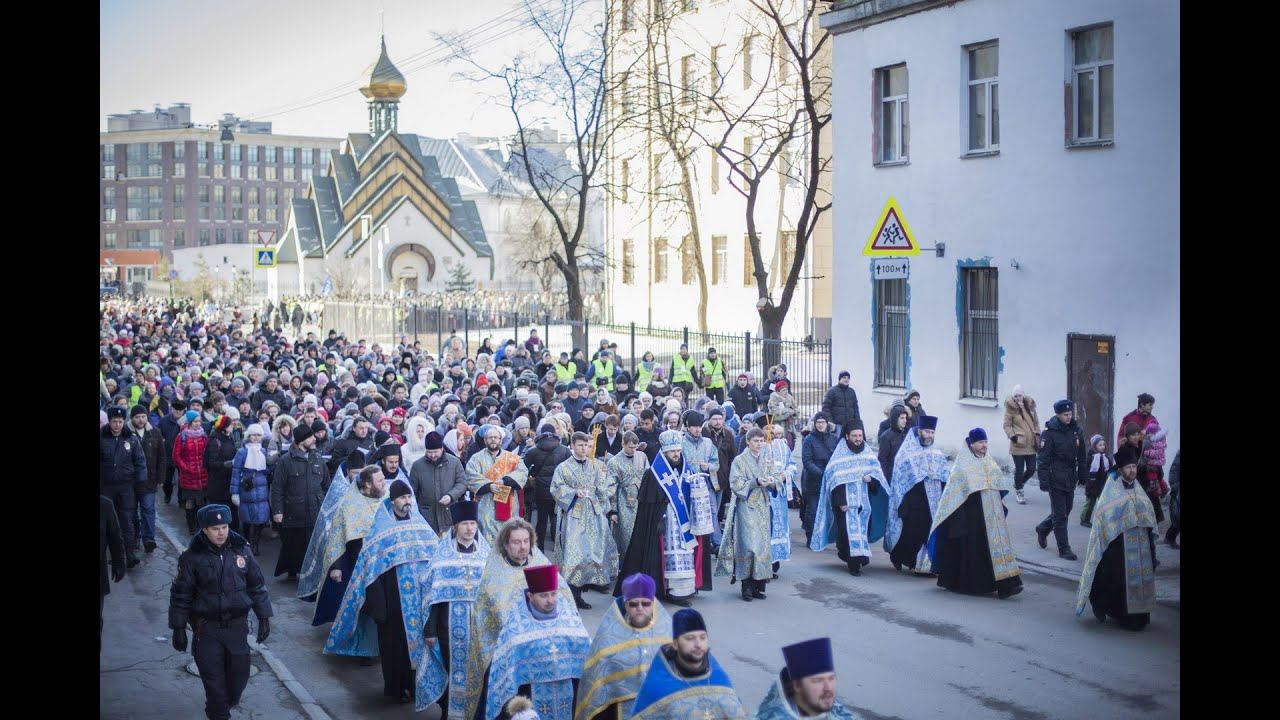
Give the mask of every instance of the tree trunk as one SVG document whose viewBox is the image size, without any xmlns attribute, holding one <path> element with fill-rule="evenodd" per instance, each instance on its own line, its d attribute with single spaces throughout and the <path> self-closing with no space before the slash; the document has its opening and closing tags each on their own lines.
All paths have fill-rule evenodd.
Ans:
<svg viewBox="0 0 1280 720">
<path fill-rule="evenodd" d="M 762 354 L 763 370 L 766 378 L 769 368 L 779 363 L 781 359 L 781 333 L 783 322 L 785 318 L 785 311 L 773 306 L 768 306 L 760 311 L 761 324 Z"/>
<path fill-rule="evenodd" d="M 584 318 L 584 309 L 583 298 L 580 283 L 580 275 L 575 257 L 571 255 L 569 261 L 563 265 L 561 269 L 566 283 L 568 307 L 568 318 L 571 325 L 573 347 L 587 348 L 586 328 L 583 322 Z"/>
<path fill-rule="evenodd" d="M 708 331 L 707 319 L 708 289 L 705 266 L 702 258 L 697 206 L 694 196 L 688 156 L 676 154 L 681 171 L 681 194 L 687 210 L 690 226 L 689 242 L 693 244 L 696 272 L 699 288 L 699 300 L 697 313 L 698 331 L 705 336 Z M 672 147 L 674 153 L 676 148 Z"/>
</svg>

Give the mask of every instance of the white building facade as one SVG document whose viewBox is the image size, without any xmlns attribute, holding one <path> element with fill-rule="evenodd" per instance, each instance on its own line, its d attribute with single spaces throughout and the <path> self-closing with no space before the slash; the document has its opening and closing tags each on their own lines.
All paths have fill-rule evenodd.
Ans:
<svg viewBox="0 0 1280 720">
<path fill-rule="evenodd" d="M 850 368 L 869 428 L 892 401 L 917 388 L 928 412 L 939 417 L 939 441 L 958 446 L 970 427 L 985 427 L 995 453 L 1007 455 L 1009 442 L 1001 429 L 1004 402 L 1016 384 L 1037 400 L 1041 423 L 1051 418 L 1054 400 L 1073 399 L 1087 434 L 1102 433 L 1113 450 L 1119 422 L 1144 391 L 1156 397 L 1155 414 L 1169 431 L 1169 461 L 1180 446 L 1179 3 L 1165 0 L 845 0 L 823 16 L 822 25 L 835 35 L 833 56 L 835 288 L 832 349 L 836 369 Z M 890 197 L 895 200 L 921 254 L 909 258 L 909 278 L 875 279 L 876 260 L 863 254 Z"/>
</svg>

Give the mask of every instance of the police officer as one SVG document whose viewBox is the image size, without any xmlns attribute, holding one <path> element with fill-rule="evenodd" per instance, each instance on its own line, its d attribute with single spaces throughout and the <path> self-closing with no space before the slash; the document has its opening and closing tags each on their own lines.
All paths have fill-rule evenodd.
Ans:
<svg viewBox="0 0 1280 720">
<path fill-rule="evenodd" d="M 244 537 L 230 530 L 231 510 L 225 505 L 212 504 L 201 507 L 197 513 L 198 531 L 179 559 L 177 575 L 172 585 L 169 612 L 169 625 L 173 632 L 172 645 L 180 653 L 187 649 L 186 625 L 193 628 L 192 652 L 206 691 L 206 716 L 211 720 L 229 720 L 231 707 L 238 703 L 249 678 L 248 613 L 252 608 L 258 619 L 257 642 L 263 643 L 269 635 L 269 618 L 273 613 L 261 570 Z"/>
</svg>

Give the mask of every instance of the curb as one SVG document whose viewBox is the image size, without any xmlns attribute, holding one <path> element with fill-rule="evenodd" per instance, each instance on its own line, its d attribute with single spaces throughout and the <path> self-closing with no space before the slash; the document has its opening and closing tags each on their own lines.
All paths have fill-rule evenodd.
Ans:
<svg viewBox="0 0 1280 720">
<path fill-rule="evenodd" d="M 301 683 L 296 680 L 285 664 L 263 645 L 258 644 L 254 636 L 250 635 L 247 639 L 250 648 L 258 652 L 281 682 L 301 705 L 304 713 L 312 720 L 332 720 Z M 177 539 L 176 532 L 170 529 L 157 513 L 156 527 L 180 554 L 187 548 Z"/>
<path fill-rule="evenodd" d="M 1028 571 L 1069 581 L 1078 584 L 1080 580 L 1080 573 L 1071 573 L 1027 560 L 1021 557 L 1016 557 L 1019 568 Z M 1164 599 L 1157 599 L 1156 603 L 1168 608 L 1180 611 L 1180 598 L 1176 600 Z"/>
</svg>

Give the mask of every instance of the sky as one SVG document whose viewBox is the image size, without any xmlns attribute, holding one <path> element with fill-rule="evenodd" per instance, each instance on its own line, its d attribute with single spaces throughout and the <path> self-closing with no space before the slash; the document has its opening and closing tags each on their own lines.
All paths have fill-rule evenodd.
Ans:
<svg viewBox="0 0 1280 720">
<path fill-rule="evenodd" d="M 474 58 L 484 66 L 499 67 L 517 54 L 522 46 L 537 42 L 536 32 L 518 25 L 525 16 L 517 0 L 219 0 L 213 3 L 184 0 L 100 0 L 100 130 L 106 131 L 106 115 L 185 101 L 192 106 L 192 122 L 209 125 L 224 113 L 271 121 L 276 134 L 338 137 L 367 130 L 368 118 L 364 97 L 357 91 L 379 53 L 380 10 L 385 11 L 386 40 L 390 58 L 406 76 L 408 89 L 400 104 L 399 130 L 444 138 L 464 132 L 480 136 L 506 134 L 515 130 L 509 111 L 490 99 L 502 86 L 480 85 L 456 75 L 475 70 L 463 62 L 437 62 L 445 56 L 433 34 L 463 32 L 477 47 Z"/>
</svg>

